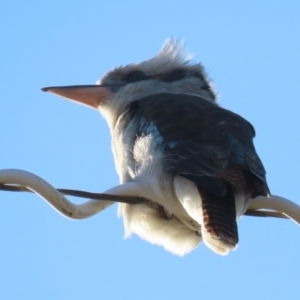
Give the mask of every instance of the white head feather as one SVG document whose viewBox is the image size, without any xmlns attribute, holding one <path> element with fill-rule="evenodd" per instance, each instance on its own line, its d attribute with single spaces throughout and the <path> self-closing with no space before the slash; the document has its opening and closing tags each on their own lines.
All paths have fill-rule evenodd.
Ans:
<svg viewBox="0 0 300 300">
<path fill-rule="evenodd" d="M 193 54 L 187 54 L 182 40 L 171 38 L 166 41 L 157 55 L 150 59 L 139 63 L 133 63 L 125 66 L 121 66 L 113 69 L 104 75 L 97 83 L 100 85 L 118 85 L 120 87 L 116 93 L 99 107 L 100 110 L 105 116 L 112 131 L 119 116 L 131 102 L 135 101 L 147 96 L 154 94 L 166 93 L 189 94 L 198 95 L 205 98 L 210 101 L 215 102 L 217 97 L 210 80 L 206 74 L 203 66 L 199 63 L 192 62 Z M 164 76 L 177 71 L 181 71 L 185 73 L 185 77 L 179 80 L 169 81 L 159 80 Z M 147 76 L 146 80 L 135 81 L 131 82 L 125 79 L 133 72 L 142 72 Z"/>
</svg>

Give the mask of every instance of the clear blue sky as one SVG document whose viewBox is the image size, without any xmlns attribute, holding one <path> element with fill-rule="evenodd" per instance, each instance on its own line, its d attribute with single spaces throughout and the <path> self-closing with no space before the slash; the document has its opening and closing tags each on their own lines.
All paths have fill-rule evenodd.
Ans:
<svg viewBox="0 0 300 300">
<path fill-rule="evenodd" d="M 195 60 L 204 64 L 220 95 L 220 105 L 242 115 L 256 127 L 255 146 L 268 172 L 267 177 L 272 193 L 284 196 L 300 203 L 299 193 L 300 109 L 300 1 L 85 1 L 7 1 L 3 0 L 0 13 L 0 31 L 1 45 L 0 76 L 1 80 L 0 121 L 1 127 L 0 168 L 19 168 L 38 174 L 57 187 L 102 192 L 118 183 L 111 152 L 108 128 L 103 118 L 95 111 L 40 91 L 41 87 L 52 85 L 92 84 L 107 71 L 116 66 L 150 58 L 157 53 L 166 38 L 172 36 L 185 38 L 188 51 L 195 53 Z M 240 243 L 238 249 L 226 257 L 218 256 L 202 245 L 184 258 L 177 257 L 134 236 L 124 241 L 122 220 L 117 218 L 117 205 L 90 219 L 82 221 L 72 221 L 58 214 L 38 196 L 0 192 L 1 215 L 0 220 L 0 298 L 6 299 L 299 299 L 300 228 L 290 221 L 244 217 L 239 220 Z"/>
</svg>

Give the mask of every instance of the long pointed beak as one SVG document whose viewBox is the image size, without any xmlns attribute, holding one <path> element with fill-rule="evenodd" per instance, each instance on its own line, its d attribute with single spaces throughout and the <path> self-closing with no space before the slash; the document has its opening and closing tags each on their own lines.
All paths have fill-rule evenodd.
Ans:
<svg viewBox="0 0 300 300">
<path fill-rule="evenodd" d="M 112 90 L 109 86 L 93 85 L 76 85 L 72 86 L 46 87 L 41 90 L 45 92 L 50 92 L 59 96 L 96 109 L 97 109 L 102 102 L 113 94 Z"/>
</svg>

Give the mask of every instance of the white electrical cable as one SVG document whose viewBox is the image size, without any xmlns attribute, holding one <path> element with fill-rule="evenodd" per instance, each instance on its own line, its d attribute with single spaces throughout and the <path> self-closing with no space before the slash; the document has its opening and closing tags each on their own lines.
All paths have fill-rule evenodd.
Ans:
<svg viewBox="0 0 300 300">
<path fill-rule="evenodd" d="M 300 225 L 300 206 L 289 200 L 280 196 L 272 195 L 270 198 L 266 197 L 260 196 L 254 199 L 252 199 L 249 205 L 248 209 L 256 210 L 265 209 L 272 210 L 283 213 L 285 215 L 294 221 L 299 225 Z"/>
<path fill-rule="evenodd" d="M 92 200 L 82 204 L 77 205 L 71 202 L 46 181 L 36 175 L 26 171 L 14 169 L 6 169 L 4 170 L 0 170 L 0 182 L 8 184 L 17 184 L 28 188 L 37 194 L 41 197 L 60 213 L 69 218 L 76 219 L 83 219 L 88 218 L 100 212 L 115 202 L 111 201 L 100 201 Z M 109 191 L 106 193 L 109 194 Z"/>
<path fill-rule="evenodd" d="M 0 170 L 0 183 L 7 184 L 14 184 L 29 188 L 31 190 L 41 197 L 60 213 L 69 218 L 78 220 L 88 218 L 100 212 L 116 202 L 115 201 L 105 200 L 98 201 L 96 200 L 91 200 L 81 204 L 75 204 L 70 201 L 62 194 L 46 181 L 34 174 L 23 170 L 13 169 L 6 169 L 4 170 Z M 273 195 L 273 196 L 269 198 L 260 196 L 250 201 L 249 209 L 254 211 L 258 210 L 265 209 L 282 213 L 300 225 L 300 206 L 289 200 L 282 197 Z M 143 196 L 143 192 L 136 183 L 132 182 L 114 187 L 105 192 L 105 194 L 120 196 Z"/>
</svg>

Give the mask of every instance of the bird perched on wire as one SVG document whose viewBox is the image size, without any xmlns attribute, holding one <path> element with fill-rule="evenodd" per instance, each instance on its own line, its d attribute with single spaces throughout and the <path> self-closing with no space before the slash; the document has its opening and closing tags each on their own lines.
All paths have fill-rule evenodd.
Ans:
<svg viewBox="0 0 300 300">
<path fill-rule="evenodd" d="M 115 68 L 106 74 L 94 85 L 55 87 L 42 89 L 89 106 L 100 111 L 108 123 L 112 137 L 112 147 L 116 167 L 124 194 L 143 197 L 149 200 L 138 204 L 119 203 L 119 213 L 123 216 L 126 237 L 133 233 L 150 242 L 162 246 L 167 250 L 178 255 L 183 255 L 191 251 L 203 240 L 206 245 L 214 251 L 223 255 L 236 248 L 239 240 L 236 220 L 246 211 L 249 201 L 259 195 L 269 196 L 264 167 L 254 148 L 253 141 L 255 134 L 253 126 L 240 116 L 219 106 L 215 92 L 201 64 L 192 62 L 181 42 L 175 39 L 170 39 L 164 45 L 160 52 L 149 60 Z"/>
</svg>

